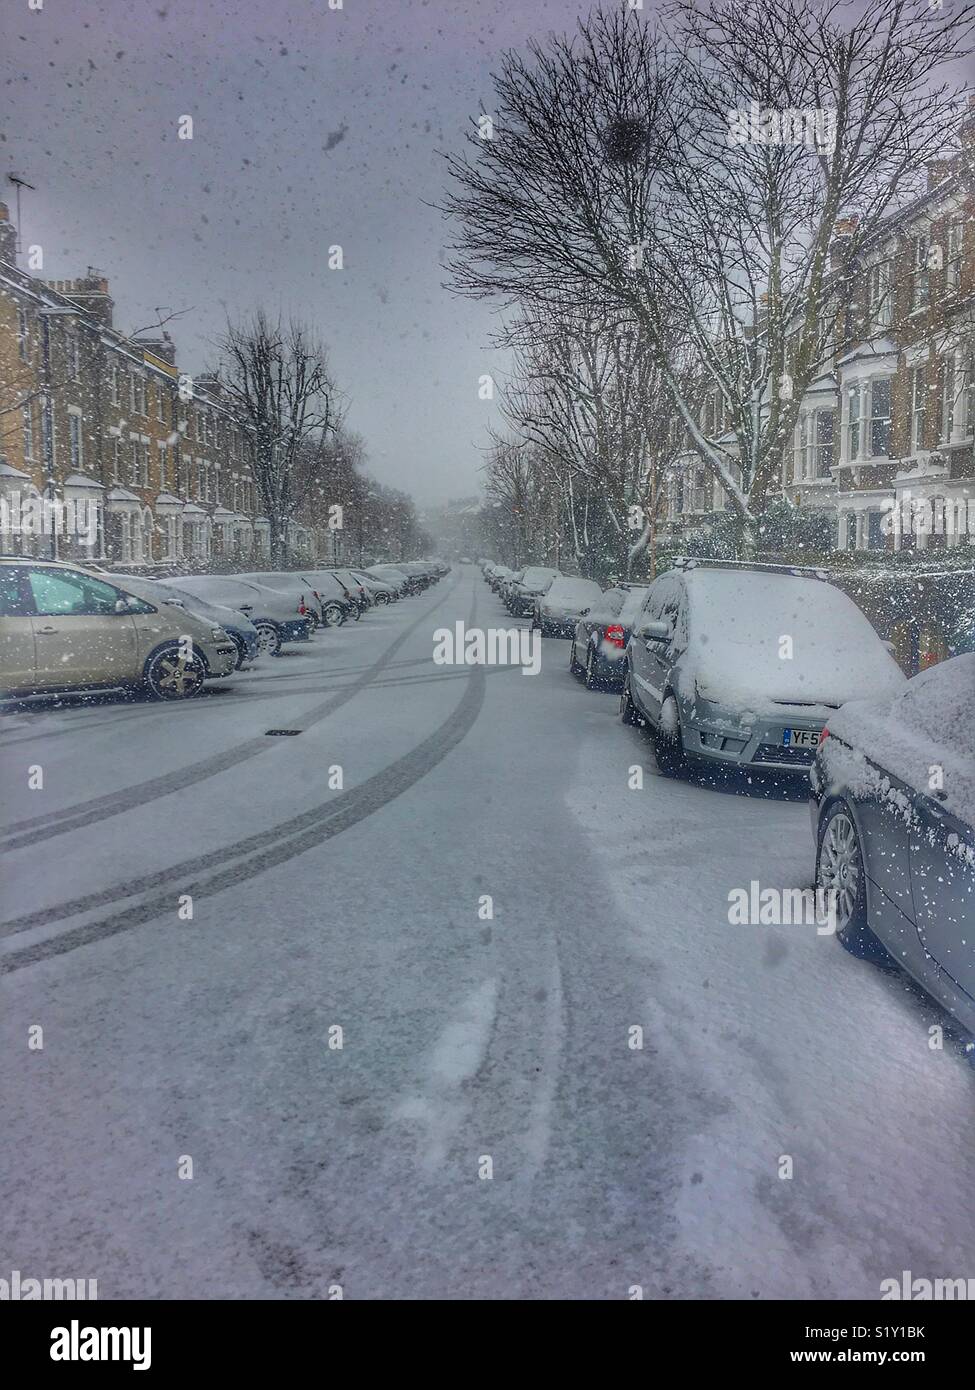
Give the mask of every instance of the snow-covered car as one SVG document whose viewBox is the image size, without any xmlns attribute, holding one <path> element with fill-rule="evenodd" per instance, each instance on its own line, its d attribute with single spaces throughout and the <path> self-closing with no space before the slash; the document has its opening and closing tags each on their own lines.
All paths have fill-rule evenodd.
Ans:
<svg viewBox="0 0 975 1390">
<path fill-rule="evenodd" d="M 315 594 L 307 579 L 301 573 L 273 571 L 262 572 L 237 573 L 231 577 L 242 579 L 249 582 L 258 583 L 279 593 L 286 595 L 293 600 L 293 611 L 302 617 L 311 616 L 316 627 L 325 624 L 322 601 Z"/>
<path fill-rule="evenodd" d="M 688 765 L 734 764 L 804 774 L 809 770 L 826 720 L 847 700 L 899 692 L 907 680 L 860 608 L 818 571 L 718 561 L 687 561 L 653 580 L 628 644 L 620 710 L 623 723 L 646 723 L 652 732 L 658 765 L 665 775 L 680 775 Z"/>
<path fill-rule="evenodd" d="M 420 590 L 429 587 L 441 577 L 438 569 L 426 562 L 420 561 L 401 562 L 401 569 L 415 581 Z"/>
<path fill-rule="evenodd" d="M 559 576 L 553 580 L 544 593 L 535 599 L 532 614 L 532 626 L 540 629 L 543 636 L 572 637 L 578 622 L 583 613 L 601 601 L 603 592 L 597 582 L 577 577 Z"/>
<path fill-rule="evenodd" d="M 588 689 L 599 687 L 618 688 L 622 682 L 625 666 L 625 653 L 634 622 L 646 599 L 649 585 L 621 584 L 602 593 L 599 601 L 583 613 L 576 625 L 570 652 L 569 669 L 574 674 L 583 676 Z"/>
<path fill-rule="evenodd" d="M 279 655 L 283 643 L 309 641 L 314 624 L 310 616 L 297 614 L 289 598 L 265 586 L 233 576 L 219 575 L 195 575 L 155 581 L 160 585 L 172 585 L 181 591 L 240 612 L 252 622 L 257 631 L 258 654 L 273 656 Z"/>
<path fill-rule="evenodd" d="M 855 955 L 876 959 L 892 957 L 975 1034 L 975 653 L 957 655 L 914 676 L 898 694 L 848 704 L 829 718 L 811 773 L 813 830 L 816 843 L 816 884 L 835 905 L 838 938 Z"/>
<path fill-rule="evenodd" d="M 358 619 L 361 610 L 346 585 L 334 570 L 305 570 L 296 575 L 310 591 L 319 609 L 324 626 L 341 626 L 350 618 Z"/>
<path fill-rule="evenodd" d="M 349 572 L 358 583 L 363 586 L 370 598 L 371 602 L 377 605 L 384 605 L 395 601 L 399 596 L 399 589 L 391 583 L 383 581 L 363 570 L 351 569 Z"/>
<path fill-rule="evenodd" d="M 350 569 L 343 567 L 338 567 L 330 571 L 345 588 L 351 601 L 355 606 L 360 614 L 366 611 L 373 604 L 373 596 L 365 585 Z"/>
<path fill-rule="evenodd" d="M 401 594 L 415 594 L 419 592 L 421 587 L 417 579 L 399 567 L 385 563 L 368 567 L 368 572 L 385 581 L 398 585 L 400 590 Z"/>
<path fill-rule="evenodd" d="M 506 588 L 504 596 L 506 605 L 513 616 L 529 616 L 533 611 L 539 598 L 546 594 L 552 584 L 559 576 L 560 572 L 555 568 L 536 566 L 528 566 L 519 577 L 511 580 Z"/>
<path fill-rule="evenodd" d="M 238 670 L 246 661 L 257 658 L 259 642 L 257 629 L 244 613 L 229 606 L 216 604 L 180 589 L 176 581 L 171 580 L 166 583 L 164 591 L 167 602 L 176 607 L 186 608 L 212 625 L 221 625 L 237 646 L 237 666 Z M 160 591 L 158 582 L 144 577 L 119 573 L 115 578 L 134 594 L 152 601 L 154 593 L 158 596 Z"/>
<path fill-rule="evenodd" d="M 500 592 L 501 586 L 507 579 L 520 572 L 513 571 L 509 568 L 501 564 L 495 564 L 488 567 L 485 576 L 489 586 L 496 593 Z"/>
<path fill-rule="evenodd" d="M 224 629 L 166 601 L 162 592 L 148 599 L 113 581 L 66 562 L 4 558 L 0 562 L 0 686 L 5 696 L 23 696 L 80 689 L 135 687 L 161 700 L 184 699 L 199 693 L 207 679 L 229 676 L 237 662 L 237 648 Z"/>
</svg>

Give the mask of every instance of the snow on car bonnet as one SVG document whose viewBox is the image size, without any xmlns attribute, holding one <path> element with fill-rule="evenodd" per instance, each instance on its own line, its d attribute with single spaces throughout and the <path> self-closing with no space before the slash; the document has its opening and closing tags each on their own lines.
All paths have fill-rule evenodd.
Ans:
<svg viewBox="0 0 975 1390">
<path fill-rule="evenodd" d="M 707 570 L 702 568 L 683 575 L 689 598 L 689 652 L 694 673 L 706 696 L 724 702 L 762 706 L 770 702 L 839 706 L 845 701 L 903 689 L 905 678 L 864 614 L 845 593 L 829 583 L 806 576 L 751 570 Z"/>
<path fill-rule="evenodd" d="M 900 781 L 928 796 L 931 792 L 932 769 L 943 769 L 942 804 L 960 819 L 975 827 L 975 653 L 958 655 L 915 676 L 897 696 L 853 702 L 829 718 L 829 730 Z"/>
</svg>

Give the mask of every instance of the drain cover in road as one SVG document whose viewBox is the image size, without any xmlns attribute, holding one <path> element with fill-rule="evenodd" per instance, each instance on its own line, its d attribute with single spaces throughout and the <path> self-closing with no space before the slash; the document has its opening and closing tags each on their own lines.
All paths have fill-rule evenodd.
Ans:
<svg viewBox="0 0 975 1390">
<path fill-rule="evenodd" d="M 295 729 L 270 729 L 266 731 L 266 736 L 296 736 L 300 734 L 301 730 Z"/>
</svg>

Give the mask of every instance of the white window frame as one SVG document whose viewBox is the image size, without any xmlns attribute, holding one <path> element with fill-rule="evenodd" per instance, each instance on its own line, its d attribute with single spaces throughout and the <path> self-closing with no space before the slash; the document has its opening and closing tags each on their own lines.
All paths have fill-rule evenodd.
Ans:
<svg viewBox="0 0 975 1390">
<path fill-rule="evenodd" d="M 28 399 L 22 406 L 23 418 L 23 454 L 25 461 L 32 461 L 34 457 L 34 435 L 32 402 Z"/>
<path fill-rule="evenodd" d="M 911 447 L 915 453 L 924 449 L 924 439 L 926 424 L 927 394 L 926 363 L 922 361 L 915 364 L 911 373 L 910 434 Z"/>
<path fill-rule="evenodd" d="M 67 410 L 68 418 L 68 439 L 69 461 L 71 471 L 82 471 L 84 454 L 83 445 L 83 426 L 82 413 L 79 408 L 69 406 Z"/>
<path fill-rule="evenodd" d="M 872 264 L 867 273 L 867 288 L 868 310 L 871 325 L 876 328 L 885 328 L 890 326 L 892 320 L 891 291 L 891 263 L 888 258 Z"/>
</svg>

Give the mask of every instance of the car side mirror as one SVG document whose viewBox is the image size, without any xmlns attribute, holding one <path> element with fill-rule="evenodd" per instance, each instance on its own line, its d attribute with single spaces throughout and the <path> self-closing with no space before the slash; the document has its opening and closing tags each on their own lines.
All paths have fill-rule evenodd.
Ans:
<svg viewBox="0 0 975 1390">
<path fill-rule="evenodd" d="M 661 621 L 647 621 L 640 625 L 636 635 L 646 641 L 651 642 L 668 642 L 671 637 L 671 629 L 669 625 Z"/>
</svg>

